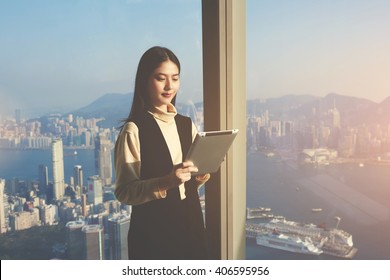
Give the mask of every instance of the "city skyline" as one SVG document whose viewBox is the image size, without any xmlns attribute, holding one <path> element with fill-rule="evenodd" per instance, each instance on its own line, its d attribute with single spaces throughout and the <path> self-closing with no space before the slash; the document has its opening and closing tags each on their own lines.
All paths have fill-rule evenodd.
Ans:
<svg viewBox="0 0 390 280">
<path fill-rule="evenodd" d="M 164 45 L 173 49 L 182 62 L 182 85 L 178 101 L 192 100 L 197 103 L 202 97 L 202 48 L 201 1 L 195 0 L 180 1 L 170 0 L 156 9 L 150 9 L 150 5 L 158 3 L 154 1 L 76 1 L 56 2 L 19 0 L 0 3 L 0 42 L 4 51 L 0 54 L 0 86 L 1 112 L 11 114 L 16 109 L 20 109 L 29 117 L 50 112 L 64 112 L 83 107 L 107 93 L 127 93 L 133 90 L 134 77 L 139 57 L 151 45 Z M 382 0 L 368 1 L 329 1 L 323 2 L 301 1 L 281 1 L 275 2 L 247 0 L 247 99 L 278 97 L 289 94 L 309 94 L 321 97 L 333 92 L 343 95 L 361 97 L 380 102 L 390 95 L 390 83 L 385 75 L 390 71 L 389 37 L 390 19 L 386 16 L 390 10 L 390 3 Z"/>
<path fill-rule="evenodd" d="M 322 216 L 327 222 L 336 213 L 343 217 L 343 221 L 351 220 L 356 228 L 345 228 L 359 240 L 359 227 L 374 226 L 386 231 L 385 223 L 388 217 L 388 201 L 382 199 L 389 191 L 381 186 L 386 183 L 388 175 L 381 175 L 376 189 L 384 195 L 364 194 L 371 185 L 362 186 L 360 190 L 346 179 L 328 174 L 315 174 L 321 172 L 342 169 L 348 166 L 363 170 L 364 166 L 380 169 L 390 164 L 390 150 L 389 123 L 367 125 L 353 121 L 353 110 L 360 107 L 359 114 L 367 101 L 357 100 L 356 104 L 349 99 L 343 101 L 340 96 L 330 96 L 320 101 L 310 98 L 307 104 L 299 103 L 302 99 L 274 102 L 253 101 L 247 117 L 247 156 L 249 160 L 265 160 L 266 164 L 251 164 L 247 174 L 249 180 L 248 191 L 262 190 L 272 186 L 270 182 L 263 184 L 263 179 L 252 179 L 262 168 L 269 168 L 276 163 L 271 172 L 282 172 L 277 175 L 276 186 L 282 183 L 284 190 L 276 196 L 282 198 L 292 190 L 297 197 L 293 199 L 288 195 L 289 210 L 283 212 L 284 203 L 277 202 L 270 206 L 283 215 L 291 214 L 297 207 L 293 202 L 303 196 L 322 194 L 321 199 L 314 203 L 303 204 L 294 220 L 299 221 L 305 208 L 309 206 L 309 219 Z M 125 257 L 125 241 L 123 232 L 127 229 L 129 211 L 115 199 L 113 174 L 100 167 L 112 167 L 111 149 L 116 137 L 115 130 L 100 128 L 96 122 L 96 118 L 86 119 L 68 115 L 45 118 L 31 122 L 22 121 L 18 123 L 17 118 L 6 120 L 0 130 L 0 144 L 3 155 L 0 167 L 4 175 L 6 192 L 3 209 L 7 213 L 8 229 L 16 231 L 43 225 L 65 224 L 74 221 L 83 221 L 94 228 L 93 241 L 83 237 L 84 242 L 91 244 L 92 251 L 87 247 L 82 258 L 112 259 Z M 69 235 L 53 246 L 55 258 L 81 258 L 76 248 L 79 244 L 77 236 L 89 228 L 79 226 L 79 233 L 68 230 Z M 118 224 L 113 228 L 109 225 L 111 217 L 117 219 L 123 210 L 127 213 L 122 227 Z M 382 256 L 379 251 L 362 249 L 360 256 Z M 351 242 L 342 256 L 353 258 L 356 252 Z M 256 202 L 249 195 L 247 206 L 268 205 L 269 201 Z M 61 180 L 56 179 L 56 166 L 62 166 Z M 53 138 L 52 150 L 48 149 L 47 142 L 37 140 Z M 57 180 L 66 185 L 65 192 L 56 187 Z M 102 243 L 98 237 L 107 234 L 108 229 L 109 241 Z M 13 176 L 15 169 L 23 170 L 23 176 Z M 256 250 L 247 258 L 252 258 L 262 251 Z M 307 176 L 310 168 L 317 177 Z M 200 115 L 196 108 L 192 108 L 194 116 Z M 62 153 L 53 147 L 60 143 Z M 50 167 L 54 177 L 48 177 Z M 293 183 L 289 180 L 285 183 L 288 176 L 292 176 Z M 87 184 L 79 182 L 83 176 Z M 247 248 L 254 246 L 249 240 Z M 365 247 L 359 241 L 357 247 Z M 343 192 L 342 200 L 337 194 Z M 64 243 L 68 239 L 75 242 Z M 254 165 L 258 170 L 253 173 Z M 350 114 L 346 114 L 346 105 Z M 28 172 L 31 167 L 34 173 Z M 369 116 L 369 112 L 362 115 Z"/>
</svg>

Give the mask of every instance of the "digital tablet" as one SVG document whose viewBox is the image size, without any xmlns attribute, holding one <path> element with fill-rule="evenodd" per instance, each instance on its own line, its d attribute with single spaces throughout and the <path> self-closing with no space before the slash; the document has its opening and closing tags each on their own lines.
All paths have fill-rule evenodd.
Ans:
<svg viewBox="0 0 390 280">
<path fill-rule="evenodd" d="M 226 155 L 238 132 L 238 129 L 234 129 L 232 130 L 217 131 L 203 132 L 199 132 L 196 137 L 189 150 L 185 158 L 185 161 L 191 161 L 198 168 L 198 172 L 191 174 L 194 175 L 209 173 L 215 173 L 219 168 Z"/>
</svg>

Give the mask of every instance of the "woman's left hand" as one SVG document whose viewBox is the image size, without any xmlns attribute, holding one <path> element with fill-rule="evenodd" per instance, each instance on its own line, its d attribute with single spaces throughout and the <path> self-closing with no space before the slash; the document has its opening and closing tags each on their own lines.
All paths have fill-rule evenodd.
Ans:
<svg viewBox="0 0 390 280">
<path fill-rule="evenodd" d="M 206 183 L 210 178 L 211 177 L 210 173 L 205 173 L 207 174 L 197 175 L 195 178 L 196 182 L 200 185 L 202 185 Z"/>
</svg>

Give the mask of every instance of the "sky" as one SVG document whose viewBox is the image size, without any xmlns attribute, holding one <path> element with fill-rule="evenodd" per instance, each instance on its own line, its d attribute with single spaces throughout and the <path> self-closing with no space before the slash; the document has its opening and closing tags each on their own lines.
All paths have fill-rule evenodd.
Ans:
<svg viewBox="0 0 390 280">
<path fill-rule="evenodd" d="M 0 0 L 0 115 L 11 113 L 17 108 L 26 116 L 30 117 L 34 115 L 57 111 L 64 112 L 85 106 L 107 93 L 127 93 L 133 91 L 136 68 L 141 54 L 151 46 L 162 45 L 172 49 L 180 59 L 182 67 L 181 84 L 178 101 L 200 101 L 202 97 L 202 47 L 201 0 L 195 0 L 33 0 Z M 247 98 L 264 98 L 277 97 L 289 94 L 307 94 L 323 96 L 331 92 L 365 98 L 378 102 L 390 95 L 390 16 L 390 0 L 332 0 L 322 1 L 300 0 L 247 0 Z"/>
<path fill-rule="evenodd" d="M 247 0 L 247 95 L 249 99 L 260 96 L 264 98 L 293 94 L 309 94 L 317 96 L 324 96 L 330 93 L 336 93 L 344 95 L 365 98 L 378 102 L 383 101 L 390 93 L 390 0 L 329 0 L 323 1 L 301 0 L 285 0 L 265 1 Z"/>
<path fill-rule="evenodd" d="M 33 0 L 0 0 L 0 85 L 1 111 L 19 106 L 23 113 L 44 112 L 50 107 L 52 111 L 61 110 L 77 109 L 87 105 L 106 93 L 128 93 L 133 91 L 135 74 L 139 59 L 148 48 L 159 45 L 172 49 L 179 58 L 182 65 L 182 91 L 188 101 L 202 95 L 201 2 L 196 0 L 147 0 L 143 1 L 129 0 Z"/>
</svg>

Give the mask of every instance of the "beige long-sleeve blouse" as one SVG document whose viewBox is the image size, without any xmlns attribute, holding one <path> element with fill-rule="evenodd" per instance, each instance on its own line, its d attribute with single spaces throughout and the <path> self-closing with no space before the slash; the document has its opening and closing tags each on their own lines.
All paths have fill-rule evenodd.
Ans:
<svg viewBox="0 0 390 280">
<path fill-rule="evenodd" d="M 127 122 L 123 128 L 116 142 L 114 154 L 115 159 L 116 187 L 115 192 L 117 199 L 123 203 L 130 205 L 135 205 L 144 203 L 149 201 L 166 197 L 166 191 L 159 191 L 159 182 L 160 178 L 155 178 L 144 180 L 140 180 L 141 159 L 140 150 L 139 133 L 137 125 L 132 122 Z M 182 163 L 182 156 L 181 145 L 175 119 L 177 112 L 174 106 L 170 105 L 167 112 L 162 111 L 157 108 L 148 111 L 156 120 L 161 130 L 168 147 L 174 165 Z M 184 184 L 180 184 L 179 188 L 181 200 L 186 198 Z M 197 130 L 194 124 L 192 124 L 192 135 L 194 140 Z"/>
</svg>

